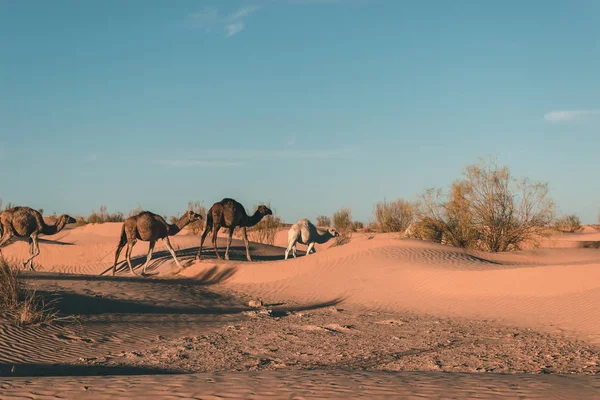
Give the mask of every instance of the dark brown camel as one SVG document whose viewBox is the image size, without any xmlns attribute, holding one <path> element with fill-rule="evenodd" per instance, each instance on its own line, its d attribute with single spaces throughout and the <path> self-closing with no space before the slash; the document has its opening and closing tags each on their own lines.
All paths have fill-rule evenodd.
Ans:
<svg viewBox="0 0 600 400">
<path fill-rule="evenodd" d="M 219 202 L 214 203 L 207 213 L 205 230 L 202 236 L 199 250 L 196 258 L 200 260 L 204 240 L 212 228 L 213 235 L 212 240 L 213 245 L 217 258 L 221 259 L 216 245 L 217 239 L 217 234 L 220 228 L 224 227 L 229 229 L 229 235 L 224 259 L 229 260 L 229 250 L 232 240 L 233 233 L 236 227 L 241 227 L 245 244 L 247 260 L 252 261 L 249 251 L 249 245 L 247 235 L 247 227 L 252 227 L 262 220 L 262 218 L 268 215 L 272 215 L 272 211 L 264 205 L 258 206 L 257 210 L 252 216 L 248 216 L 243 206 L 238 202 L 230 198 L 225 198 Z"/>
<path fill-rule="evenodd" d="M 30 269 L 34 271 L 33 262 L 33 258 L 39 255 L 40 251 L 38 241 L 38 235 L 52 235 L 57 233 L 63 229 L 66 224 L 75 223 L 75 219 L 65 214 L 60 216 L 54 225 L 50 225 L 46 224 L 40 212 L 31 208 L 23 206 L 18 206 L 6 210 L 0 214 L 0 222 L 2 235 L 0 239 L 0 257 L 2 257 L 1 248 L 13 237 L 24 239 L 28 238 L 30 247 L 29 250 L 30 258 L 25 261 L 22 266 L 27 267 L 28 263 Z"/>
<path fill-rule="evenodd" d="M 169 224 L 160 216 L 151 212 L 145 211 L 126 219 L 123 224 L 120 240 L 116 251 L 114 264 L 112 270 L 113 277 L 116 271 L 116 267 L 120 253 L 127 243 L 126 257 L 126 261 L 132 274 L 135 275 L 130 258 L 133 247 L 138 240 L 150 242 L 146 262 L 143 268 L 142 275 L 146 274 L 146 270 L 152 255 L 153 249 L 157 240 L 163 239 L 166 247 L 171 254 L 179 268 L 181 268 L 174 251 L 170 243 L 169 236 L 175 235 L 188 224 L 202 219 L 202 216 L 190 210 L 189 210 L 174 224 Z"/>
</svg>

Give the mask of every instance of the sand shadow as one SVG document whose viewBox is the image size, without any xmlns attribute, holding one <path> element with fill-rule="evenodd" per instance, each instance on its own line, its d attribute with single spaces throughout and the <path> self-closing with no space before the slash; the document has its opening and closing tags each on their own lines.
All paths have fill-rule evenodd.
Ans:
<svg viewBox="0 0 600 400">
<path fill-rule="evenodd" d="M 600 241 L 581 241 L 578 245 L 579 248 L 585 248 L 596 249 L 600 249 Z"/>
<path fill-rule="evenodd" d="M 76 316 L 93 316 L 107 314 L 144 314 L 197 315 L 233 315 L 258 309 L 245 305 L 241 299 L 233 296 L 218 293 L 197 287 L 193 292 L 186 291 L 184 287 L 175 287 L 171 289 L 180 293 L 183 289 L 186 294 L 185 300 L 177 305 L 173 305 L 172 297 L 168 292 L 163 300 L 139 301 L 115 297 L 106 297 L 100 293 L 87 294 L 64 291 L 58 291 L 38 290 L 37 293 L 63 317 Z M 311 303 L 295 306 L 285 306 L 269 307 L 270 315 L 274 317 L 282 317 L 294 312 L 311 310 L 333 306 L 342 302 L 343 298 L 335 298 L 328 301 Z"/>
<path fill-rule="evenodd" d="M 24 377 L 47 376 L 97 376 L 120 375 L 143 375 L 174 374 L 178 372 L 165 369 L 144 367 L 124 366 L 78 365 L 74 364 L 0 364 L 0 376 L 5 377 Z"/>
</svg>

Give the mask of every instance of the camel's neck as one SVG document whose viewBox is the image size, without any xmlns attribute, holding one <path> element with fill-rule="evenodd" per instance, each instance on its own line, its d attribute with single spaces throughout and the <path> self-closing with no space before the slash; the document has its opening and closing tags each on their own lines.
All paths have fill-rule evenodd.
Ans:
<svg viewBox="0 0 600 400">
<path fill-rule="evenodd" d="M 256 211 L 252 216 L 248 217 L 246 222 L 245 226 L 250 227 L 251 227 L 257 224 L 262 220 L 263 216 L 259 211 Z"/>
<path fill-rule="evenodd" d="M 175 222 L 175 224 L 170 224 L 169 227 L 169 235 L 174 235 L 180 232 L 184 227 L 190 223 L 190 221 L 188 216 L 187 214 L 185 215 Z"/>
<path fill-rule="evenodd" d="M 315 239 L 315 242 L 319 244 L 323 244 L 330 240 L 332 236 L 331 235 L 328 231 L 323 232 L 325 233 L 319 233 L 317 230 L 317 235 Z"/>
<path fill-rule="evenodd" d="M 44 222 L 43 223 L 43 234 L 48 235 L 52 235 L 57 233 L 63 229 L 66 224 L 66 218 L 62 215 L 55 224 L 51 225 L 49 225 Z"/>
</svg>

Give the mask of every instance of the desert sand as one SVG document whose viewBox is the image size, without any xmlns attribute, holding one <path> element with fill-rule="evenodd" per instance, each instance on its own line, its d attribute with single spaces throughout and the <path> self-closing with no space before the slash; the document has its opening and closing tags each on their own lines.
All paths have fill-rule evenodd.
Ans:
<svg viewBox="0 0 600 400">
<path fill-rule="evenodd" d="M 342 246 L 316 245 L 316 253 L 304 257 L 304 246 L 299 245 L 299 258 L 283 261 L 287 232 L 280 231 L 273 246 L 251 243 L 252 263 L 246 262 L 243 242 L 234 240 L 231 261 L 217 260 L 209 242 L 200 261 L 193 260 L 201 239 L 185 230 L 170 239 L 185 269 L 180 272 L 160 241 L 148 269 L 152 277 L 132 277 L 121 259 L 117 276 L 99 275 L 111 267 L 122 224 L 107 223 L 66 229 L 41 241 L 35 272 L 24 272 L 27 282 L 55 306 L 65 320 L 53 324 L 20 328 L 0 319 L 0 398 L 130 398 L 156 396 L 163 398 L 354 398 L 358 397 L 455 398 L 592 398 L 600 396 L 600 231 L 590 226 L 571 234 L 556 233 L 539 248 L 500 254 L 474 252 L 416 240 L 400 239 L 398 235 L 355 233 L 350 243 Z M 3 249 L 4 258 L 17 262 L 25 258 L 28 248 L 26 242 L 16 241 Z M 148 245 L 139 241 L 133 252 L 135 271 L 141 271 Z M 222 255 L 225 240 L 218 239 Z"/>
</svg>

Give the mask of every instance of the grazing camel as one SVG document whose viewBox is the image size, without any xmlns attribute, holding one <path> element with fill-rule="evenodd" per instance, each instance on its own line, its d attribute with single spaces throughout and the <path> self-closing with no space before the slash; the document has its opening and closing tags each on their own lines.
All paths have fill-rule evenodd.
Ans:
<svg viewBox="0 0 600 400">
<path fill-rule="evenodd" d="M 229 261 L 229 251 L 232 240 L 233 233 L 236 227 L 241 227 L 246 249 L 246 256 L 248 261 L 252 261 L 249 251 L 249 244 L 247 236 L 247 227 L 252 227 L 261 221 L 264 216 L 272 215 L 272 211 L 265 205 L 259 205 L 256 211 L 252 216 L 248 216 L 243 206 L 238 202 L 230 198 L 225 198 L 219 202 L 214 203 L 207 213 L 205 230 L 202 236 L 199 250 L 196 259 L 200 260 L 204 240 L 212 228 L 213 233 L 212 240 L 213 245 L 217 258 L 221 259 L 216 245 L 217 239 L 217 234 L 220 228 L 224 227 L 229 229 L 229 235 L 225 253 L 225 259 Z"/>
<path fill-rule="evenodd" d="M 315 243 L 324 244 L 331 238 L 339 236 L 339 234 L 334 228 L 328 228 L 322 235 L 313 224 L 307 219 L 301 219 L 291 227 L 288 232 L 288 246 L 285 252 L 285 259 L 287 260 L 290 249 L 295 259 L 296 257 L 296 243 L 304 244 L 308 246 L 306 253 L 307 256 L 311 251 L 316 252 L 314 248 Z"/>
<path fill-rule="evenodd" d="M 29 265 L 30 270 L 34 270 L 33 263 L 33 258 L 37 257 L 40 253 L 38 241 L 38 235 L 52 235 L 57 233 L 63 229 L 66 225 L 77 221 L 68 215 L 61 215 L 53 225 L 46 224 L 40 212 L 31 208 L 23 206 L 19 206 L 3 211 L 0 215 L 0 231 L 2 235 L 0 239 L 0 257 L 2 257 L 1 249 L 13 236 L 22 239 L 28 238 L 29 244 L 29 257 L 23 264 L 24 269 Z"/>
<path fill-rule="evenodd" d="M 124 221 L 118 246 L 116 251 L 114 264 L 112 270 L 113 277 L 116 271 L 116 267 L 120 253 L 127 243 L 126 257 L 126 261 L 132 274 L 136 275 L 132 267 L 131 260 L 131 253 L 134 246 L 138 240 L 150 242 L 146 262 L 143 267 L 142 275 L 145 275 L 155 244 L 158 239 L 163 239 L 166 247 L 171 254 L 179 268 L 181 268 L 174 251 L 170 243 L 169 236 L 175 235 L 188 224 L 202 219 L 202 216 L 190 210 L 189 210 L 174 224 L 168 224 L 163 217 L 148 211 L 144 211 L 136 215 L 129 217 Z"/>
</svg>

